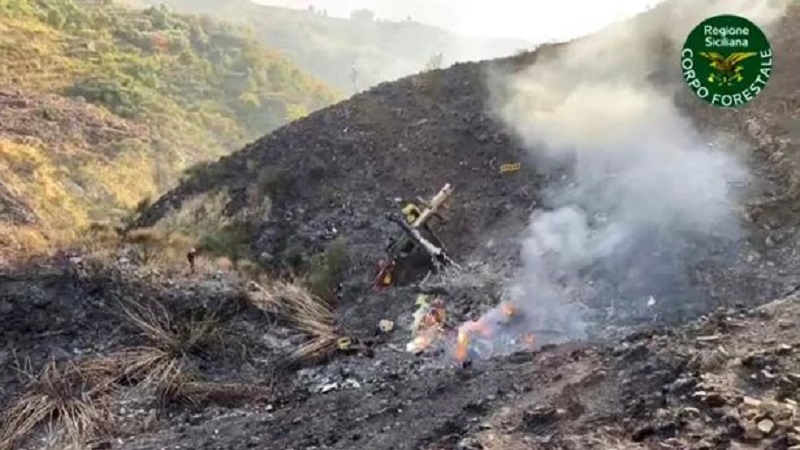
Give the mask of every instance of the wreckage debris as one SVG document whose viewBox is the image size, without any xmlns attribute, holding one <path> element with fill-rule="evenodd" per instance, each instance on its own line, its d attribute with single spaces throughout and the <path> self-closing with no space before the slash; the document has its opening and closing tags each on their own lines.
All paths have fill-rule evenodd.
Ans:
<svg viewBox="0 0 800 450">
<path fill-rule="evenodd" d="M 394 329 L 395 325 L 393 321 L 384 319 L 379 322 L 379 330 L 384 333 L 391 333 Z"/>
<path fill-rule="evenodd" d="M 461 362 L 467 361 L 468 357 L 470 338 L 468 332 L 460 330 L 457 337 L 456 356 L 457 360 Z"/>
<path fill-rule="evenodd" d="M 536 338 L 534 334 L 530 333 L 525 333 L 522 338 L 522 342 L 526 345 L 530 347 L 534 346 L 536 342 Z"/>
<path fill-rule="evenodd" d="M 373 358 L 375 355 L 374 350 L 372 347 L 372 343 L 363 341 L 349 337 L 344 337 L 337 340 L 337 347 L 340 353 L 351 355 L 360 355 L 369 358 Z"/>
<path fill-rule="evenodd" d="M 512 173 L 521 170 L 521 163 L 518 162 L 514 163 L 504 164 L 500 166 L 499 170 L 501 174 Z"/>
<path fill-rule="evenodd" d="M 429 255 L 432 269 L 438 271 L 445 266 L 458 266 L 446 252 L 443 244 L 428 223 L 433 216 L 444 222 L 438 211 L 445 203 L 452 194 L 453 188 L 447 183 L 430 201 L 420 200 L 425 209 L 420 209 L 416 204 L 409 202 L 402 209 L 402 219 L 391 213 L 387 213 L 386 218 L 400 227 L 403 233 L 399 238 L 392 239 L 386 249 L 389 258 L 378 263 L 378 272 L 371 286 L 375 290 L 385 289 L 395 283 L 395 269 L 398 261 L 403 260 L 416 251 L 422 250 Z"/>
<path fill-rule="evenodd" d="M 415 336 L 413 340 L 407 345 L 407 351 L 417 354 L 420 354 L 427 349 L 444 334 L 445 330 L 446 311 L 444 301 L 440 298 L 436 298 L 430 301 L 430 296 L 421 293 L 417 298 L 417 302 L 418 308 L 414 315 L 414 320 L 412 324 L 412 332 Z"/>
<path fill-rule="evenodd" d="M 414 321 L 412 325 L 412 332 L 419 333 L 433 327 L 439 328 L 443 328 L 446 318 L 446 311 L 444 301 L 439 296 L 430 301 L 430 296 L 421 293 L 417 298 L 416 304 L 418 308 L 414 315 Z"/>
<path fill-rule="evenodd" d="M 393 271 L 395 267 L 396 263 L 394 260 L 382 260 L 378 262 L 378 273 L 372 284 L 373 290 L 382 290 L 388 288 L 393 283 L 394 279 Z"/>
<path fill-rule="evenodd" d="M 534 333 L 526 332 L 511 334 L 509 329 L 503 329 L 522 317 L 517 308 L 509 302 L 504 302 L 495 309 L 496 314 L 488 314 L 480 319 L 463 323 L 456 328 L 454 346 L 451 354 L 456 361 L 463 364 L 472 360 L 493 356 L 496 345 L 508 349 L 533 350 L 538 343 Z M 446 324 L 447 314 L 444 300 L 438 296 L 432 299 L 429 294 L 420 294 L 417 298 L 418 309 L 414 314 L 414 320 L 411 327 L 414 337 L 406 346 L 406 351 L 420 355 L 436 343 L 445 339 L 449 333 Z"/>
</svg>

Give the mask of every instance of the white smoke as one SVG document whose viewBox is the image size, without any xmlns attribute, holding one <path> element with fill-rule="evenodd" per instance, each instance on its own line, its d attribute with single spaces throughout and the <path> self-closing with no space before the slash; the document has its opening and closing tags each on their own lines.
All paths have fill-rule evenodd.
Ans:
<svg viewBox="0 0 800 450">
<path fill-rule="evenodd" d="M 640 299 L 645 306 L 649 295 L 691 295 L 686 273 L 692 264 L 708 255 L 709 242 L 734 242 L 740 238 L 734 185 L 746 183 L 749 171 L 731 152 L 711 145 L 709 136 L 701 136 L 673 102 L 674 87 L 683 87 L 677 56 L 666 66 L 659 49 L 666 45 L 675 55 L 693 26 L 710 16 L 723 13 L 744 15 L 765 28 L 784 14 L 788 1 L 714 1 L 672 0 L 644 15 L 564 47 L 553 58 L 540 60 L 530 68 L 513 74 L 495 75 L 491 81 L 495 112 L 531 151 L 533 161 L 544 173 L 563 168 L 566 178 L 547 193 L 550 210 L 534 212 L 522 245 L 522 269 L 511 289 L 510 298 L 534 320 L 533 327 L 560 322 L 576 338 L 583 333 L 583 324 L 577 318 L 574 300 L 586 296 L 586 290 L 596 288 L 593 295 L 613 295 Z M 597 287 L 605 282 L 611 289 Z"/>
</svg>

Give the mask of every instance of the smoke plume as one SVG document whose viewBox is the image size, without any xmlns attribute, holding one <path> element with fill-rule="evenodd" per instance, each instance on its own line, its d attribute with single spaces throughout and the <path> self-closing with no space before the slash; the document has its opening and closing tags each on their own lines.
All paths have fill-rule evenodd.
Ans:
<svg viewBox="0 0 800 450">
<path fill-rule="evenodd" d="M 679 1 L 670 1 L 633 20 L 615 25 L 600 33 L 565 46 L 548 59 L 544 57 L 524 71 L 490 77 L 495 112 L 529 150 L 535 167 L 551 176 L 556 172 L 563 175 L 549 185 L 546 208 L 533 213 L 521 247 L 522 269 L 510 287 L 509 298 L 526 313 L 528 328 L 560 325 L 573 338 L 584 336 L 586 323 L 580 320 L 580 304 L 604 308 L 612 315 L 640 312 L 644 316 L 656 309 L 666 312 L 680 309 L 680 304 L 704 293 L 691 278 L 692 266 L 711 257 L 715 250 L 732 247 L 742 238 L 735 206 L 738 200 L 736 186 L 747 182 L 748 170 L 730 150 L 713 144 L 713 137 L 701 135 L 673 102 L 675 89 L 683 87 L 677 54 L 691 28 L 709 16 L 723 13 L 744 15 L 765 29 L 785 12 L 788 1 Z M 664 57 L 664 49 L 675 57 Z"/>
</svg>

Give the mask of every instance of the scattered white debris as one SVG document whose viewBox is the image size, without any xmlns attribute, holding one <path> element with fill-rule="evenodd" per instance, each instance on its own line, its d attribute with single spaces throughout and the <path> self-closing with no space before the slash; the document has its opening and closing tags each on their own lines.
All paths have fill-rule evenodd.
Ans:
<svg viewBox="0 0 800 450">
<path fill-rule="evenodd" d="M 744 396 L 742 400 L 742 402 L 745 407 L 752 408 L 757 408 L 761 405 L 762 401 L 752 398 L 753 397 Z"/>
<path fill-rule="evenodd" d="M 347 379 L 344 384 L 355 389 L 359 389 L 361 388 L 361 384 L 357 381 L 353 379 Z"/>
<path fill-rule="evenodd" d="M 323 394 L 326 393 L 336 390 L 340 387 L 338 383 L 330 383 L 321 386 L 318 391 Z"/>
<path fill-rule="evenodd" d="M 766 435 L 769 435 L 773 430 L 775 426 L 775 424 L 772 420 L 768 419 L 764 419 L 758 422 L 757 426 L 759 430 L 760 431 Z"/>
<path fill-rule="evenodd" d="M 356 380 L 351 378 L 348 378 L 340 382 L 331 382 L 323 384 L 311 389 L 311 391 L 315 393 L 324 394 L 337 390 L 341 390 L 347 388 L 355 389 L 359 389 L 362 387 L 361 383 Z M 272 408 L 271 404 L 268 408 Z"/>
<path fill-rule="evenodd" d="M 420 341 L 416 339 L 406 344 L 406 351 L 412 353 L 419 353 L 423 351 L 425 347 L 419 342 Z"/>
<path fill-rule="evenodd" d="M 379 322 L 379 328 L 382 332 L 387 333 L 389 333 L 393 331 L 394 327 L 394 323 L 393 321 L 384 319 Z"/>
<path fill-rule="evenodd" d="M 421 294 L 417 297 L 416 304 L 419 308 L 413 313 L 412 331 L 416 332 L 420 329 L 425 316 L 429 313 L 430 309 L 429 296 Z"/>
</svg>

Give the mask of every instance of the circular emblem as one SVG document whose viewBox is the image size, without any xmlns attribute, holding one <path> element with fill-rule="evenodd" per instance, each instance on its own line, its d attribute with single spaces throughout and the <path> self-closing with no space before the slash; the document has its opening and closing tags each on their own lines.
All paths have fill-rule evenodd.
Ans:
<svg viewBox="0 0 800 450">
<path fill-rule="evenodd" d="M 766 36 L 760 28 L 746 18 L 732 15 L 720 15 L 706 19 L 693 29 L 686 40 L 681 53 L 681 65 L 684 78 L 691 90 L 699 97 L 714 106 L 726 108 L 736 108 L 748 103 L 764 90 L 770 77 L 772 69 L 772 51 Z"/>
</svg>

